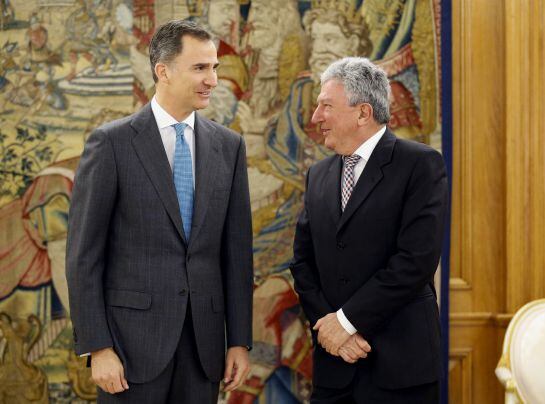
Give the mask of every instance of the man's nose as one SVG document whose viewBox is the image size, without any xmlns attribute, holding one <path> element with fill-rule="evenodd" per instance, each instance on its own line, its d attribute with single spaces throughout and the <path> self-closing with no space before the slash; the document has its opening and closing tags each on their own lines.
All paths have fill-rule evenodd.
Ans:
<svg viewBox="0 0 545 404">
<path fill-rule="evenodd" d="M 323 121 L 323 119 L 320 106 L 318 106 L 315 110 L 312 116 L 311 120 L 312 124 L 317 124 Z"/>
<path fill-rule="evenodd" d="M 217 73 L 214 71 L 207 75 L 207 76 L 204 81 L 207 86 L 214 88 L 217 86 L 218 82 Z"/>
</svg>

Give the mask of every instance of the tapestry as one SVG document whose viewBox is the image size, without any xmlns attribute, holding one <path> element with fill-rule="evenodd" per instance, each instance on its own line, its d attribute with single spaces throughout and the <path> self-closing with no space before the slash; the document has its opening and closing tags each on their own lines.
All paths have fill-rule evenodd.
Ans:
<svg viewBox="0 0 545 404">
<path fill-rule="evenodd" d="M 86 137 L 100 124 L 131 114 L 150 100 L 154 93 L 147 48 L 156 26 L 176 17 L 196 20 L 212 32 L 219 56 L 218 82 L 209 107 L 200 113 L 242 134 L 246 141 L 253 222 L 255 278 L 252 365 L 251 374 L 239 390 L 227 396 L 220 395 L 220 401 L 228 403 L 296 403 L 309 401 L 311 388 L 312 352 L 309 326 L 298 303 L 289 269 L 295 225 L 301 207 L 306 171 L 310 165 L 330 154 L 310 121 L 319 91 L 319 76 L 337 58 L 356 55 L 368 57 L 387 71 L 392 87 L 390 128 L 400 137 L 421 141 L 441 150 L 440 0 L 19 0 L 0 0 L 0 403 L 88 403 L 97 397 L 85 359 L 74 356 L 64 263 L 68 212 L 74 176 Z"/>
</svg>

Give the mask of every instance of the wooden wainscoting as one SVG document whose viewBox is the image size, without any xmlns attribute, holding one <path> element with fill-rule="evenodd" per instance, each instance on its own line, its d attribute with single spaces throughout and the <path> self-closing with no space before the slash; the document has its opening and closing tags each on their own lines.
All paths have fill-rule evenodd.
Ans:
<svg viewBox="0 0 545 404">
<path fill-rule="evenodd" d="M 494 370 L 499 359 L 506 327 L 516 310 L 528 301 L 545 297 L 545 139 L 545 0 L 452 0 L 453 140 L 453 171 L 450 302 L 451 313 L 449 403 L 503 403 L 503 389 L 495 377 Z"/>
</svg>

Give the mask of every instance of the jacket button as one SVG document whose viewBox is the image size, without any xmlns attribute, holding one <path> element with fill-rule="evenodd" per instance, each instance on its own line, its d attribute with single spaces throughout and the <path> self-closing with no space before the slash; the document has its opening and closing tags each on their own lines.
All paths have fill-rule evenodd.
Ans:
<svg viewBox="0 0 545 404">
<path fill-rule="evenodd" d="M 345 248 L 346 245 L 344 244 L 346 243 L 340 242 L 337 243 L 337 248 L 341 250 Z"/>
<path fill-rule="evenodd" d="M 179 293 L 180 296 L 185 296 L 187 292 L 187 291 L 186 289 L 182 289 Z"/>
</svg>

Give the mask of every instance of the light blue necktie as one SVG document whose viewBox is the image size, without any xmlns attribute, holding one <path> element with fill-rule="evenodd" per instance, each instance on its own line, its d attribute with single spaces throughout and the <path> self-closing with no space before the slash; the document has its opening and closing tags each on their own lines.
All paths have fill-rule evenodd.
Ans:
<svg viewBox="0 0 545 404">
<path fill-rule="evenodd" d="M 183 224 L 184 232 L 186 236 L 186 240 L 189 241 L 191 229 L 194 199 L 193 172 L 191 154 L 189 146 L 185 140 L 184 133 L 185 129 L 188 125 L 184 123 L 178 123 L 174 125 L 176 133 L 176 141 L 173 165 L 174 182 Z"/>
</svg>

